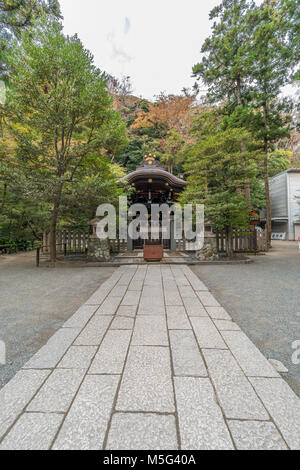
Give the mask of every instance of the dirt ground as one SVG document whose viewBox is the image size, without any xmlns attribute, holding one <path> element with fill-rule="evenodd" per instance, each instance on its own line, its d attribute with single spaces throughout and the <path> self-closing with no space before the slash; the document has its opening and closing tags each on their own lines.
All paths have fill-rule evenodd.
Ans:
<svg viewBox="0 0 300 470">
<path fill-rule="evenodd" d="M 71 263 L 63 267 L 53 268 L 35 267 L 35 253 L 22 253 L 15 255 L 0 255 L 0 340 L 4 341 L 6 346 L 6 365 L 0 367 L 0 388 L 12 378 L 15 374 L 32 355 L 45 344 L 54 333 L 91 295 L 99 286 L 103 282 L 113 273 L 115 268 L 107 267 L 97 268 L 93 267 L 79 268 Z"/>
<path fill-rule="evenodd" d="M 215 296 L 228 311 L 232 317 L 263 353 L 266 357 L 279 360 L 289 369 L 289 373 L 284 375 L 286 379 L 295 392 L 300 396 L 300 365 L 292 364 L 292 343 L 300 338 L 300 255 L 297 242 L 281 241 L 272 241 L 273 249 L 264 256 L 253 257 L 255 263 L 237 265 L 215 266 L 199 266 L 192 268 L 212 291 Z"/>
</svg>

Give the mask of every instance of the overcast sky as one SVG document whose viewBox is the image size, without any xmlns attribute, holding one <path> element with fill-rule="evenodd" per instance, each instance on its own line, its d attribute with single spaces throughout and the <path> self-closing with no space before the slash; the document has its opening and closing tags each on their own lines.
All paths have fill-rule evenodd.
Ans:
<svg viewBox="0 0 300 470">
<path fill-rule="evenodd" d="M 200 50 L 204 40 L 210 33 L 209 11 L 221 2 L 219 0 L 60 0 L 63 17 L 64 31 L 67 35 L 77 33 L 85 46 L 94 54 L 95 63 L 100 69 L 118 77 L 130 75 L 135 95 L 151 99 L 162 91 L 175 94 L 180 93 L 183 87 L 192 87 L 195 81 L 191 76 L 192 66 L 201 59 Z M 256 0 L 257 5 L 263 0 Z"/>
<path fill-rule="evenodd" d="M 209 12 L 215 5 L 219 4 L 220 0 L 86 0 L 60 0 L 61 7 L 64 18 L 63 24 L 65 33 L 70 34 L 77 32 L 84 45 L 94 54 L 96 66 L 115 76 L 130 75 L 133 84 L 134 93 L 150 99 L 161 91 L 166 91 L 170 93 L 179 93 L 183 87 L 191 87 L 195 81 L 191 77 L 192 66 L 199 61 L 201 45 L 210 32 Z"/>
</svg>

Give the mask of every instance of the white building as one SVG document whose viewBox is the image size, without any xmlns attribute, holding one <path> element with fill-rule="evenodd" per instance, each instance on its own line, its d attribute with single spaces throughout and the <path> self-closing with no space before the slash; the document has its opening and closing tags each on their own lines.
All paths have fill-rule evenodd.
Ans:
<svg viewBox="0 0 300 470">
<path fill-rule="evenodd" d="M 272 232 L 278 233 L 279 232 L 286 234 L 285 238 L 289 240 L 297 240 L 300 235 L 300 168 L 296 169 L 289 169 L 270 178 L 270 190 L 272 213 Z"/>
</svg>

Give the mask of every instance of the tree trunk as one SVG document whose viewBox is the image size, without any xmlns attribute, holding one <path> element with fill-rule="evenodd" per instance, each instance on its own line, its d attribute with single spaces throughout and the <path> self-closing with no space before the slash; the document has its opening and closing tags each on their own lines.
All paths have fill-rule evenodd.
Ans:
<svg viewBox="0 0 300 470">
<path fill-rule="evenodd" d="M 61 198 L 62 186 L 60 186 L 58 192 L 58 193 L 54 202 L 53 209 L 51 215 L 50 237 L 50 259 L 53 264 L 56 260 L 56 230 L 58 214 Z"/>
<path fill-rule="evenodd" d="M 25 209 L 21 214 L 20 219 L 17 230 L 15 234 L 15 235 L 16 240 L 19 236 L 23 223 L 25 214 Z"/>
<path fill-rule="evenodd" d="M 42 241 L 42 240 L 41 236 L 37 233 L 35 229 L 34 224 L 32 221 L 28 221 L 28 224 L 30 228 L 33 235 L 37 241 Z"/>
<path fill-rule="evenodd" d="M 56 233 L 57 217 L 57 213 L 55 209 L 53 209 L 51 217 L 50 237 L 50 258 L 51 262 L 55 262 L 56 260 Z"/>
<path fill-rule="evenodd" d="M 244 160 L 242 163 L 245 174 L 244 193 L 245 199 L 247 199 L 249 212 L 251 211 L 251 204 L 250 199 L 251 195 L 251 191 L 247 176 L 247 164 Z M 241 82 L 241 78 L 237 76 L 236 82 L 237 100 L 238 105 L 242 107 L 242 103 Z M 246 153 L 246 146 L 244 142 L 242 142 L 241 147 L 241 149 L 242 153 Z"/>
<path fill-rule="evenodd" d="M 269 169 L 268 154 L 268 138 L 266 133 L 264 137 L 264 151 L 265 155 L 264 162 L 264 178 L 265 186 L 266 208 L 266 227 L 267 247 L 271 249 L 271 241 L 272 221 L 271 206 L 270 191 L 269 178 L 269 174 L 268 167 Z M 264 124 L 265 132 L 267 133 L 268 127 L 267 119 L 268 119 L 267 107 L 265 103 L 263 106 L 264 120 Z"/>
<path fill-rule="evenodd" d="M 268 153 L 265 157 L 264 162 L 264 177 L 265 185 L 266 207 L 266 225 L 267 241 L 267 245 L 269 249 L 271 247 L 271 243 L 272 221 L 271 205 L 270 192 L 269 177 L 268 170 Z"/>
<path fill-rule="evenodd" d="M 228 226 L 226 229 L 226 257 L 231 258 L 233 257 L 233 231 L 231 226 Z"/>
</svg>

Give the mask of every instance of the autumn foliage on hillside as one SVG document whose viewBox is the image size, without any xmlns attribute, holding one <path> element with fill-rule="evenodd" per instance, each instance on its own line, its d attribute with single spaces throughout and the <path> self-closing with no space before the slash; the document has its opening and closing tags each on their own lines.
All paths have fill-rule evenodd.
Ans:
<svg viewBox="0 0 300 470">
<path fill-rule="evenodd" d="M 187 92 L 182 95 L 168 95 L 161 93 L 157 98 L 156 103 L 149 103 L 149 112 L 142 111 L 138 113 L 137 117 L 131 129 L 137 129 L 151 127 L 156 124 L 164 126 L 169 130 L 174 129 L 183 136 L 187 137 L 190 128 L 192 111 L 192 106 L 195 100 L 195 96 Z"/>
</svg>

